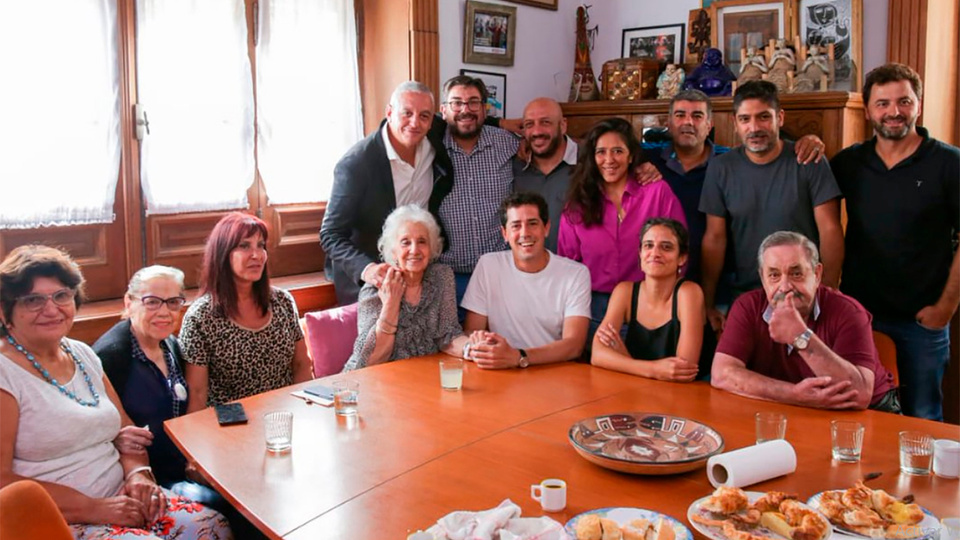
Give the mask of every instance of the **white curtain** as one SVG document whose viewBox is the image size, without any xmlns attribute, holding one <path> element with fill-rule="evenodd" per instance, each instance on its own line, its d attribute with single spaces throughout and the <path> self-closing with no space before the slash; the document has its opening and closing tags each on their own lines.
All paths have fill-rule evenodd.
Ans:
<svg viewBox="0 0 960 540">
<path fill-rule="evenodd" d="M 115 0 L 48 0 L 44 1 L 5 1 L 0 4 L 0 126 L 0 229 L 111 222 L 121 153 L 119 115 L 120 111 Z"/>
<path fill-rule="evenodd" d="M 362 137 L 362 120 L 358 82 L 356 25 L 352 0 L 260 0 L 260 16 L 257 54 L 258 164 L 270 204 L 315 202 L 326 200 L 330 191 L 334 166 L 345 151 Z"/>
<path fill-rule="evenodd" d="M 141 180 L 148 215 L 244 208 L 248 206 L 247 191 L 254 179 L 253 96 L 250 66 L 247 51 L 247 28 L 243 0 L 137 0 L 137 48 L 138 100 L 146 112 L 150 132 L 141 143 Z"/>
</svg>

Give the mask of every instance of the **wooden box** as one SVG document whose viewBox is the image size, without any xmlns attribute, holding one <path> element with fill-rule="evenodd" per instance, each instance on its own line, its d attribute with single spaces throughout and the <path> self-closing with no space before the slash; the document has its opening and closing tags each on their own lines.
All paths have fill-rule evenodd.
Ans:
<svg viewBox="0 0 960 540">
<path fill-rule="evenodd" d="M 660 72 L 661 64 L 652 60 L 643 60 L 636 58 L 620 58 L 608 61 L 603 64 L 601 82 L 602 82 L 601 97 L 606 100 L 625 100 L 656 99 L 657 95 L 656 82 Z"/>
</svg>

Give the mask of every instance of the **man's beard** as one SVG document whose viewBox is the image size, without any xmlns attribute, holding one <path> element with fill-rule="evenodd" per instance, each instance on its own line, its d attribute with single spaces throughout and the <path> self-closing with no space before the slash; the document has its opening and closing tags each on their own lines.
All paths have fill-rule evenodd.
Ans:
<svg viewBox="0 0 960 540">
<path fill-rule="evenodd" d="M 532 143 L 531 146 L 531 150 L 534 156 L 541 158 L 547 158 L 553 156 L 557 151 L 561 142 L 561 138 L 559 134 L 551 137 L 551 141 L 543 151 L 538 152 L 532 149 Z M 545 135 L 536 137 L 533 140 L 550 137 Z"/>
<path fill-rule="evenodd" d="M 914 128 L 916 121 L 916 117 L 910 119 L 902 114 L 897 116 L 885 116 L 881 118 L 880 122 L 870 120 L 876 132 L 882 138 L 893 140 L 900 140 L 906 137 Z M 891 128 L 883 125 L 883 120 L 900 119 L 903 123 L 900 128 Z"/>
<path fill-rule="evenodd" d="M 454 122 L 449 124 L 453 137 L 454 136 L 461 139 L 472 139 L 478 137 L 483 125 L 479 120 L 478 116 L 474 113 L 464 112 L 465 113 L 456 114 L 454 118 Z M 472 130 L 461 130 L 457 123 L 458 121 L 471 118 L 475 120 L 477 126 Z"/>
</svg>

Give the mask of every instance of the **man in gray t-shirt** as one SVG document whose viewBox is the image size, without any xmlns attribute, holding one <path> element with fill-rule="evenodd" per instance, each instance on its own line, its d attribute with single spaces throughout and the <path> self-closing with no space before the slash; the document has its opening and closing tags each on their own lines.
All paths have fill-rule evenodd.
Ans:
<svg viewBox="0 0 960 540">
<path fill-rule="evenodd" d="M 767 81 L 753 81 L 738 88 L 734 98 L 735 124 L 742 146 L 712 160 L 708 166 L 699 209 L 707 215 L 707 226 L 702 247 L 703 285 L 709 320 L 715 331 L 722 331 L 723 316 L 715 307 L 716 285 L 723 266 L 729 228 L 735 262 L 734 295 L 761 287 L 756 251 L 766 236 L 781 229 L 799 232 L 819 245 L 823 266 L 823 284 L 837 287 L 843 259 L 843 244 L 839 200 L 841 193 L 826 161 L 804 165 L 798 164 L 793 143 L 780 140 L 779 129 L 783 122 L 785 112 L 780 108 L 776 87 Z"/>
</svg>

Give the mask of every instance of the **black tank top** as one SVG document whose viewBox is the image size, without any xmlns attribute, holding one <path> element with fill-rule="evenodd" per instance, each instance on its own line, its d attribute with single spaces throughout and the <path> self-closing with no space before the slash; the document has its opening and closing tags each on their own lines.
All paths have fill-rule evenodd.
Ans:
<svg viewBox="0 0 960 540">
<path fill-rule="evenodd" d="M 678 290 L 685 279 L 679 279 L 674 289 L 672 298 L 671 319 L 656 329 L 647 329 L 636 320 L 637 306 L 641 282 L 634 283 L 628 327 L 625 346 L 633 359 L 656 360 L 667 357 L 675 356 L 680 334 L 680 321 L 677 315 L 677 302 Z"/>
</svg>

